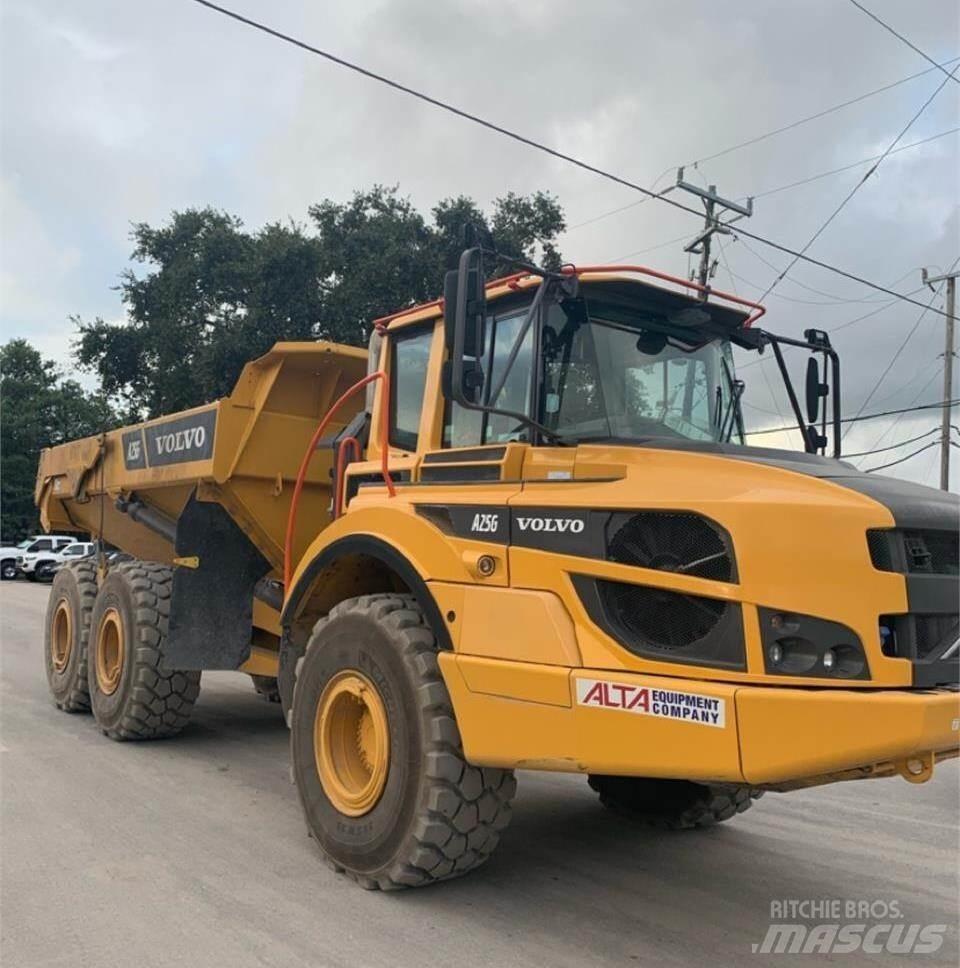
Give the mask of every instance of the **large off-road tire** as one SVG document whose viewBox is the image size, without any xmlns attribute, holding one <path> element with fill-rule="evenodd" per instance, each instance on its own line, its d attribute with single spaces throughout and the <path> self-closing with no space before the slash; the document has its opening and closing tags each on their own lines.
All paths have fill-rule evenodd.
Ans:
<svg viewBox="0 0 960 968">
<path fill-rule="evenodd" d="M 90 563 L 82 561 L 67 565 L 57 573 L 52 585 L 46 613 L 44 636 L 44 657 L 47 680 L 54 702 L 58 708 L 68 712 L 86 712 L 90 707 L 88 687 L 87 656 L 91 617 L 97 592 L 96 568 Z"/>
<path fill-rule="evenodd" d="M 762 796 L 763 791 L 736 784 L 718 784 L 708 785 L 681 780 L 592 775 L 588 777 L 591 788 L 598 792 L 602 803 L 614 812 L 646 826 L 675 830 L 704 827 L 729 820 L 750 808 L 755 800 Z"/>
<path fill-rule="evenodd" d="M 269 702 L 275 703 L 279 703 L 281 699 L 278 682 L 276 677 L 257 675 L 251 675 L 252 682 L 257 693 Z"/>
<path fill-rule="evenodd" d="M 438 666 L 436 638 L 415 599 L 407 594 L 376 594 L 343 601 L 315 625 L 303 657 L 298 662 L 290 720 L 293 773 L 310 832 L 335 869 L 347 873 L 365 888 L 386 890 L 425 885 L 469 872 L 487 860 L 509 821 L 516 784 L 512 771 L 473 767 L 465 760 L 451 702 Z"/>
<path fill-rule="evenodd" d="M 88 679 L 91 708 L 97 723 L 106 736 L 118 740 L 158 739 L 178 734 L 187 723 L 200 687 L 200 671 L 169 671 L 161 667 L 163 646 L 167 631 L 172 581 L 172 569 L 162 564 L 130 560 L 112 568 L 102 583 L 93 608 L 88 655 Z"/>
</svg>

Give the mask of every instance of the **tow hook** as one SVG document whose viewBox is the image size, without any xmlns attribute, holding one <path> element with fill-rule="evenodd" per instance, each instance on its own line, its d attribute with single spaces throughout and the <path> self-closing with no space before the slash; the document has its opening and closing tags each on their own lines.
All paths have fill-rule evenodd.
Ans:
<svg viewBox="0 0 960 968">
<path fill-rule="evenodd" d="M 935 753 L 932 751 L 895 761 L 894 765 L 898 774 L 911 783 L 918 784 L 927 782 L 933 774 L 935 759 Z"/>
</svg>

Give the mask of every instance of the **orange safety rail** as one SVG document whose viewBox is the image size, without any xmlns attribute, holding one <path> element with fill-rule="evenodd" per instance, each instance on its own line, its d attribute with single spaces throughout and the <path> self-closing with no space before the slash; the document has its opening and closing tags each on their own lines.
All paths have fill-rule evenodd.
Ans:
<svg viewBox="0 0 960 968">
<path fill-rule="evenodd" d="M 340 516 L 343 497 L 344 474 L 346 467 L 344 463 L 344 455 L 349 446 L 353 452 L 353 460 L 360 460 L 361 452 L 359 441 L 354 436 L 348 436 L 340 442 L 337 455 L 335 491 L 333 509 L 333 515 L 334 519 Z"/>
<path fill-rule="evenodd" d="M 748 328 L 766 313 L 766 309 L 762 304 L 680 277 L 665 273 L 641 265 L 595 265 L 591 266 L 564 266 L 561 271 L 568 274 L 600 273 L 627 272 L 646 275 L 669 282 L 740 305 L 750 307 L 753 311 L 744 322 L 744 328 Z"/>
<path fill-rule="evenodd" d="M 320 422 L 310 441 L 301 463 L 295 483 L 287 524 L 284 551 L 284 581 L 285 593 L 289 590 L 292 573 L 292 548 L 299 500 L 310 461 L 324 432 L 333 416 L 342 404 L 352 395 L 376 380 L 383 380 L 383 398 L 380 409 L 381 419 L 381 473 L 391 498 L 397 494 L 388 468 L 389 450 L 388 444 L 389 398 L 389 376 L 383 371 L 376 371 L 353 384 L 335 401 Z"/>
</svg>

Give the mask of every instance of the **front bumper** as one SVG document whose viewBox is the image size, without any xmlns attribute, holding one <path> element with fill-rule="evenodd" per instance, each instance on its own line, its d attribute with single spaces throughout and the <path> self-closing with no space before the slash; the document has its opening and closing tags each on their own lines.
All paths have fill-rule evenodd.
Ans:
<svg viewBox="0 0 960 968">
<path fill-rule="evenodd" d="M 466 756 L 473 763 L 484 766 L 685 779 L 787 787 L 848 778 L 905 771 L 909 760 L 931 765 L 936 759 L 955 755 L 960 745 L 960 693 L 954 690 L 865 689 L 853 690 L 752 686 L 541 665 L 446 653 L 439 660 L 453 702 Z"/>
</svg>

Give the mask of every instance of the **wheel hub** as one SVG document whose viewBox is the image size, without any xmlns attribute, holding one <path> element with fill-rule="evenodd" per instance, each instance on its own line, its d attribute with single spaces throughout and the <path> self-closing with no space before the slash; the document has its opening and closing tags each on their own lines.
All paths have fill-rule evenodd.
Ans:
<svg viewBox="0 0 960 968">
<path fill-rule="evenodd" d="M 72 649 L 72 616 L 69 603 L 66 599 L 61 599 L 57 604 L 54 614 L 50 644 L 52 665 L 57 673 L 62 673 L 67 667 Z"/>
<path fill-rule="evenodd" d="M 325 793 L 338 812 L 355 817 L 368 813 L 378 802 L 385 786 L 389 763 L 389 732 L 385 706 L 378 691 L 370 679 L 358 671 L 350 670 L 336 674 L 326 685 L 317 704 L 314 726 L 314 748 L 317 771 Z"/>
<path fill-rule="evenodd" d="M 95 654 L 95 668 L 98 687 L 104 695 L 112 695 L 117 689 L 122 675 L 125 658 L 125 644 L 122 621 L 116 609 L 110 608 L 104 612 L 98 627 Z"/>
</svg>

